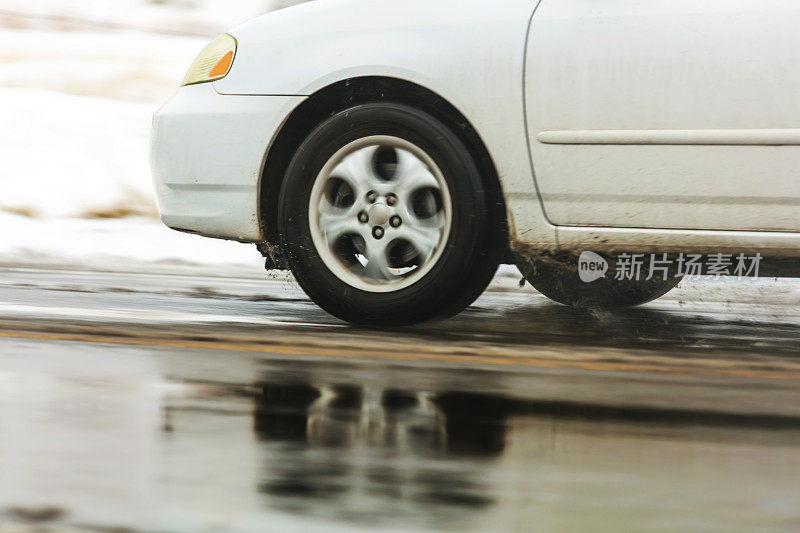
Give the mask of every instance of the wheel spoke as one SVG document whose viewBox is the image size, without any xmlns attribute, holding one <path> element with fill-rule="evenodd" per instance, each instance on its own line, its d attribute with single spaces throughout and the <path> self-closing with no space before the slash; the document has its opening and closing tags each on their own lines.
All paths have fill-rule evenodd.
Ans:
<svg viewBox="0 0 800 533">
<path fill-rule="evenodd" d="M 398 163 L 396 172 L 397 190 L 397 194 L 406 198 L 410 199 L 413 193 L 421 189 L 433 189 L 440 190 L 440 186 L 436 178 L 427 166 L 414 155 L 407 151 L 397 149 Z"/>
<path fill-rule="evenodd" d="M 375 281 L 391 281 L 399 277 L 392 272 L 387 253 L 386 241 L 367 240 L 366 255 L 367 263 L 364 272 L 366 277 Z"/>
<path fill-rule="evenodd" d="M 372 166 L 372 161 L 374 154 L 378 147 L 376 146 L 370 146 L 357 151 L 345 157 L 331 172 L 331 176 L 339 178 L 348 183 L 357 197 L 361 197 L 374 188 L 377 181 Z"/>
<path fill-rule="evenodd" d="M 331 246 L 335 244 L 343 235 L 352 234 L 360 234 L 363 226 L 358 222 L 354 208 L 342 209 L 334 208 L 327 204 L 324 209 L 321 208 L 319 214 L 319 223 L 324 235 L 326 242 Z"/>
<path fill-rule="evenodd" d="M 439 227 L 429 226 L 422 224 L 408 224 L 400 227 L 396 237 L 403 240 L 412 245 L 419 255 L 420 264 L 425 263 L 433 255 L 441 240 L 441 231 Z"/>
</svg>

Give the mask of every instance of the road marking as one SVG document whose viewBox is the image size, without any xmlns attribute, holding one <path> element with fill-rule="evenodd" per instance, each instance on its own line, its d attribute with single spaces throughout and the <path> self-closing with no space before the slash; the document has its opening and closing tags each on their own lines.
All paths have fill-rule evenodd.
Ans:
<svg viewBox="0 0 800 533">
<path fill-rule="evenodd" d="M 517 357 L 426 353 L 422 352 L 412 353 L 404 351 L 351 349 L 331 347 L 327 348 L 310 346 L 288 345 L 267 342 L 255 344 L 208 341 L 194 341 L 146 338 L 118 337 L 103 335 L 14 331 L 0 331 L 0 338 L 74 342 L 115 345 L 207 350 L 233 351 L 279 355 L 304 355 L 311 356 L 412 361 L 429 361 L 468 364 L 519 366 L 547 369 L 567 369 L 612 372 L 648 372 L 664 374 L 780 380 L 800 380 L 800 373 L 778 371 L 676 367 L 620 362 L 609 363 L 600 361 L 594 362 L 538 359 L 524 356 Z"/>
<path fill-rule="evenodd" d="M 144 323 L 227 323 L 255 324 L 277 326 L 292 326 L 338 328 L 347 327 L 343 324 L 330 324 L 274 319 L 249 315 L 203 314 L 145 309 L 135 309 L 113 308 L 101 309 L 70 307 L 35 306 L 18 304 L 0 303 L 0 312 L 6 317 L 56 317 L 89 318 L 108 320 L 133 320 Z"/>
</svg>

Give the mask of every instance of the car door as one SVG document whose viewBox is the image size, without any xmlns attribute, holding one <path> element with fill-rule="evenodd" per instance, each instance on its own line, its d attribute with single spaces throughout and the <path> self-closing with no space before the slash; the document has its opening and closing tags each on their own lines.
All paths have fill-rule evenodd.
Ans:
<svg viewBox="0 0 800 533">
<path fill-rule="evenodd" d="M 535 180 L 549 221 L 557 225 L 649 228 L 800 231 L 800 1 L 789 0 L 542 0 L 533 18 L 529 38 L 525 73 L 526 115 Z"/>
</svg>

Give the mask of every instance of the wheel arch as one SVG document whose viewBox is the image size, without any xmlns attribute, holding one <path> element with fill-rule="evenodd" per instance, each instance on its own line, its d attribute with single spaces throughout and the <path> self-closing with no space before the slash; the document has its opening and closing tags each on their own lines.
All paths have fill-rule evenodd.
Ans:
<svg viewBox="0 0 800 533">
<path fill-rule="evenodd" d="M 362 104 L 380 102 L 393 102 L 409 105 L 426 112 L 441 121 L 453 131 L 474 155 L 485 187 L 490 199 L 491 219 L 496 222 L 497 237 L 507 242 L 509 233 L 508 215 L 502 187 L 496 167 L 485 144 L 479 134 L 466 117 L 444 98 L 423 86 L 397 78 L 374 76 L 347 79 L 334 83 L 314 93 L 291 113 L 276 136 L 265 158 L 259 184 L 259 222 L 266 241 L 273 244 L 278 244 L 277 225 L 278 201 L 288 166 L 300 145 L 314 128 L 328 118 L 345 109 Z"/>
</svg>

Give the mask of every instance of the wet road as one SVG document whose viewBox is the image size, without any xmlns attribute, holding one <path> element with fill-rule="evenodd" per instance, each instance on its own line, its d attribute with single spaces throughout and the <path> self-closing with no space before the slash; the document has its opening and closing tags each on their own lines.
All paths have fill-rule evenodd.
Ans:
<svg viewBox="0 0 800 533">
<path fill-rule="evenodd" d="M 349 327 L 323 314 L 288 281 L 169 275 L 113 274 L 0 268 L 0 531 L 130 531 L 137 532 L 272 531 L 585 530 L 796 531 L 800 526 L 800 288 L 798 281 L 690 282 L 658 303 L 620 313 L 592 313 L 559 307 L 531 291 L 494 290 L 453 321 L 389 332 Z"/>
</svg>

